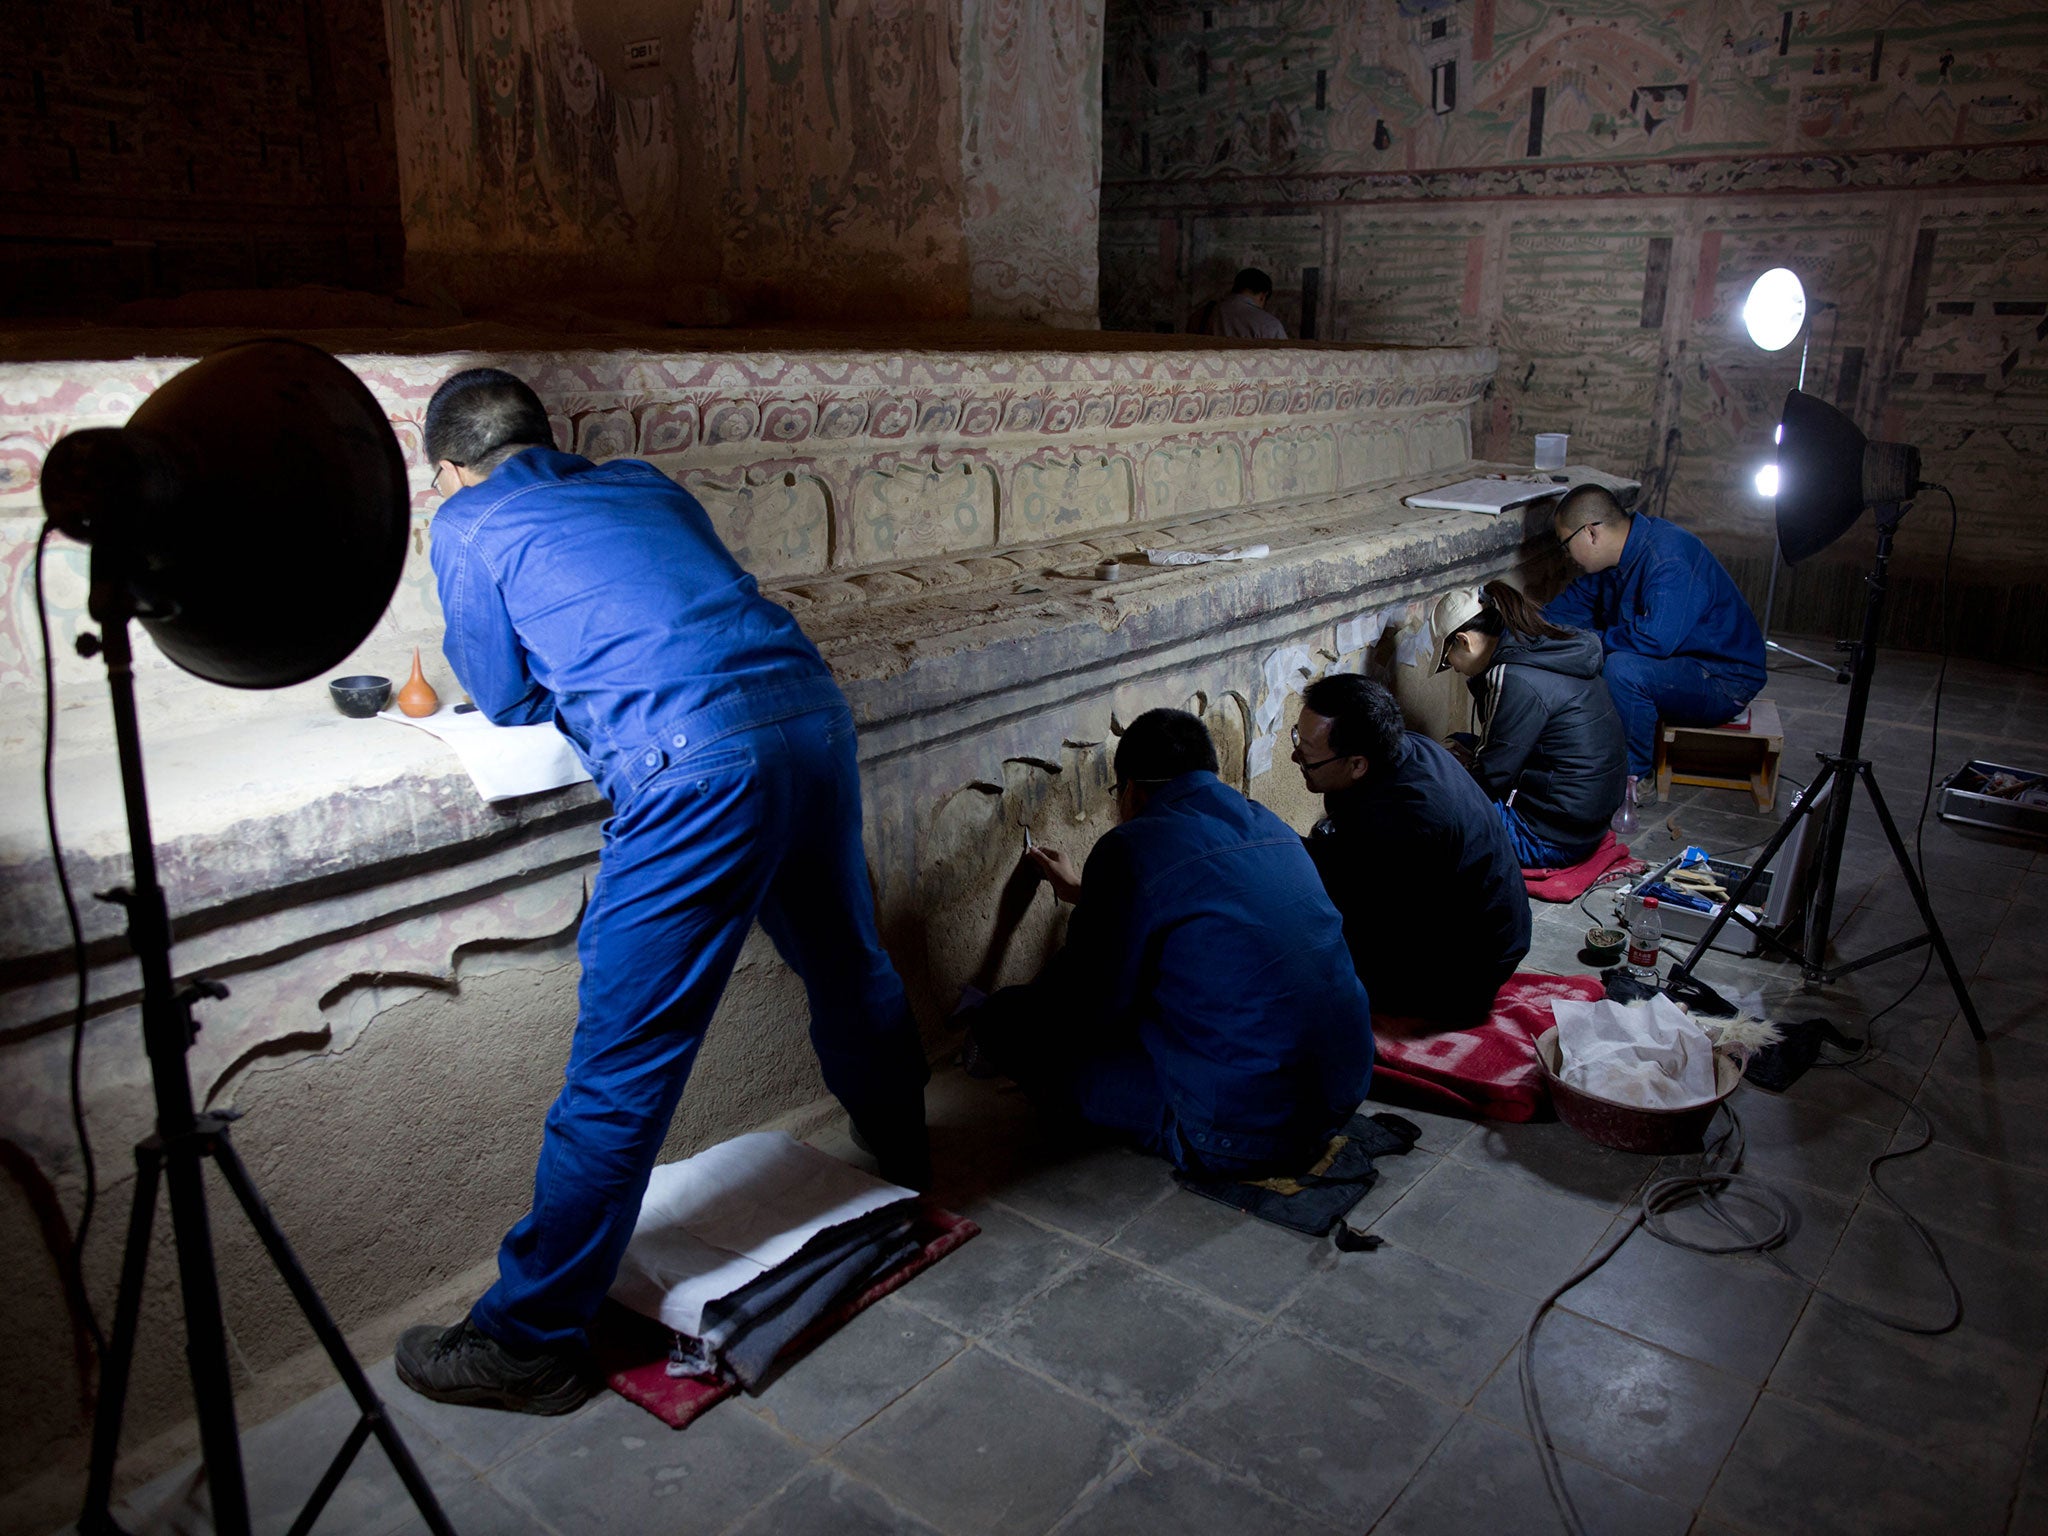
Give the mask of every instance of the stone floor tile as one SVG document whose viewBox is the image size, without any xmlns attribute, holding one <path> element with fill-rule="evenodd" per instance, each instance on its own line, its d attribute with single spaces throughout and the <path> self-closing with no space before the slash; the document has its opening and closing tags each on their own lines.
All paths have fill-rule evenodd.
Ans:
<svg viewBox="0 0 2048 1536">
<path fill-rule="evenodd" d="M 822 1462 L 811 1467 L 734 1529 L 731 1536 L 934 1536 L 931 1527 L 892 1505 L 883 1495 L 836 1468 Z"/>
<path fill-rule="evenodd" d="M 1660 1240 L 1639 1228 L 1598 1272 L 1568 1293 L 1559 1304 L 1575 1313 L 1760 1385 L 1766 1379 L 1807 1303 L 1810 1288 L 1767 1267 L 1733 1263 L 1725 1256 L 1700 1254 Z"/>
<path fill-rule="evenodd" d="M 1958 1086 L 1996 1098 L 2006 1104 L 2048 1109 L 2048 1029 L 2036 1034 L 2007 1033 L 1978 1043 L 1966 1029 L 1951 1032 L 1932 1066 L 1932 1071 Z"/>
<path fill-rule="evenodd" d="M 1337 1254 L 1333 1263 L 1311 1280 L 1281 1318 L 1282 1326 L 1363 1359 L 1373 1367 L 1456 1403 L 1467 1403 L 1520 1335 L 1532 1308 L 1527 1296 L 1490 1284 L 1390 1243 L 1376 1250 Z"/>
<path fill-rule="evenodd" d="M 1413 1149 L 1440 1156 L 1447 1155 L 1477 1129 L 1478 1123 L 1474 1119 L 1444 1115 L 1421 1109 L 1388 1104 L 1369 1099 L 1357 1108 L 1369 1116 L 1384 1113 L 1393 1114 L 1416 1126 L 1422 1132 Z"/>
<path fill-rule="evenodd" d="M 1346 1531 L 1365 1531 L 1397 1496 L 1455 1420 L 1457 1411 L 1409 1387 L 1285 1332 L 1271 1331 L 1241 1354 L 1163 1430 L 1166 1438 L 1249 1480 L 1272 1497 L 1303 1506 Z"/>
<path fill-rule="evenodd" d="M 1440 1161 L 1439 1157 L 1417 1147 L 1402 1155 L 1377 1159 L 1374 1164 L 1377 1178 L 1345 1218 L 1348 1224 L 1360 1230 L 1369 1227 L 1394 1206 Z"/>
<path fill-rule="evenodd" d="M 1536 1384 L 1553 1443 L 1562 1452 L 1602 1468 L 1639 1487 L 1692 1507 L 1703 1498 L 1754 1401 L 1756 1389 L 1736 1378 L 1565 1312 L 1554 1312 L 1544 1319 L 1534 1352 Z M 1517 1361 L 1511 1356 L 1477 1398 L 1474 1411 L 1498 1423 L 1522 1429 L 1525 1422 Z"/>
<path fill-rule="evenodd" d="M 1551 1536 L 1561 1528 L 1532 1442 L 1511 1430 L 1467 1415 L 1453 1428 L 1373 1533 L 1377 1536 Z M 1567 1491 L 1590 1536 L 1685 1536 L 1691 1524 L 1691 1510 L 1630 1485 L 1598 1469 L 1566 1457 L 1560 1461 Z"/>
<path fill-rule="evenodd" d="M 1837 924 L 1831 947 L 1832 962 L 1839 965 L 1857 961 L 1927 932 L 1924 923 L 1909 900 L 1897 910 L 1868 901 Z M 1993 931 L 1977 923 L 1955 920 L 1948 911 L 1955 902 L 1955 892 L 1944 887 L 1933 887 L 1936 914 L 1951 953 L 1965 979 L 1976 974 L 1992 945 Z M 1871 978 L 1897 989 L 1910 985 L 1926 957 L 1924 947 L 1872 966 Z"/>
<path fill-rule="evenodd" d="M 1183 1189 L 1151 1208 L 1109 1245 L 1112 1251 L 1235 1305 L 1265 1316 L 1294 1296 L 1332 1247 L 1327 1240 L 1284 1229 Z M 1422 1160 L 1422 1153 L 1378 1160 L 1376 1191 L 1401 1164 Z"/>
<path fill-rule="evenodd" d="M 1451 1156 L 1476 1169 L 1524 1175 L 1547 1186 L 1617 1209 L 1633 1198 L 1654 1166 L 1654 1159 L 1601 1146 L 1559 1120 L 1521 1124 L 1483 1124 L 1461 1142 Z"/>
<path fill-rule="evenodd" d="M 1051 1232 L 998 1205 L 971 1205 L 967 1212 L 982 1229 L 980 1234 L 897 1292 L 896 1299 L 959 1331 L 974 1337 L 1001 1323 L 1028 1297 L 1081 1258 L 1088 1245 Z"/>
<path fill-rule="evenodd" d="M 1906 1115 L 1926 1069 L 1902 1064 L 1879 1056 L 1849 1068 L 1816 1062 L 1787 1093 L 1790 1098 L 1802 1105 L 1843 1115 L 1888 1130 L 1897 1126 Z M 1852 1035 L 1853 1027 L 1843 1025 Z"/>
<path fill-rule="evenodd" d="M 2009 979 L 1978 977 L 1971 982 L 1971 993 L 1988 1038 L 1994 1042 L 2008 1038 L 2022 1038 L 2037 1042 L 2048 1039 L 2048 988 L 2030 971 Z M 1974 1044 L 1965 1027 L 1964 1036 Z"/>
<path fill-rule="evenodd" d="M 1230 1536 L 1332 1536 L 1335 1530 L 1297 1508 L 1284 1505 L 1164 1441 L 1145 1440 L 1132 1447 L 1123 1463 L 1098 1487 L 1085 1496 L 1056 1530 L 1055 1536 Z"/>
<path fill-rule="evenodd" d="M 987 1340 L 992 1348 L 1098 1402 L 1123 1418 L 1151 1424 L 1171 1413 L 1198 1385 L 1239 1349 L 1259 1325 L 1252 1318 L 1192 1290 L 1106 1253 L 1066 1273 Z"/>
<path fill-rule="evenodd" d="M 1100 1146 L 1068 1151 L 991 1192 L 1001 1203 L 1039 1222 L 1092 1243 L 1105 1242 L 1174 1190 L 1168 1163 L 1121 1147 Z"/>
<path fill-rule="evenodd" d="M 2048 1259 L 2048 1174 L 1976 1156 L 1938 1141 L 1925 1150 L 1884 1164 L 1879 1174 L 1885 1189 L 1936 1232 L 1973 1238 L 1990 1246 L 2037 1259 Z M 1917 1138 L 1902 1137 L 1900 1146 Z"/>
<path fill-rule="evenodd" d="M 1779 1096 L 1744 1085 L 1729 1102 L 1741 1120 L 1745 1135 L 1745 1170 L 1772 1180 L 1788 1180 L 1809 1185 L 1840 1197 L 1853 1199 L 1865 1184 L 1868 1161 L 1883 1151 L 1890 1138 L 1886 1129 L 1801 1102 L 1795 1092 Z"/>
<path fill-rule="evenodd" d="M 1769 1253 L 1741 1256 L 1740 1262 L 1769 1269 L 1809 1285 L 1825 1270 L 1854 1211 L 1855 1203 L 1790 1181 L 1772 1181 L 1771 1188 L 1791 1206 L 1791 1234 L 1787 1240 Z M 1703 1205 L 1686 1204 L 1664 1215 L 1664 1224 L 1679 1238 L 1710 1245 L 1728 1243 L 1740 1235 L 1712 1215 Z M 1767 1229 L 1765 1215 L 1746 1203 L 1727 1201 L 1722 1208 L 1752 1236 L 1761 1236 Z M 1700 1160 L 1694 1157 L 1666 1158 L 1660 1165 L 1657 1178 L 1697 1176 Z"/>
<path fill-rule="evenodd" d="M 1770 1390 L 1907 1441 L 1923 1453 L 1937 1458 L 1959 1453 L 1989 1439 L 2018 1454 L 2029 1441 L 2043 1380 L 2043 1362 L 1982 1337 L 1956 1333 L 1926 1338 L 1887 1327 L 1820 1297 L 1802 1318 L 1770 1379 Z"/>
<path fill-rule="evenodd" d="M 1768 1392 L 1759 1400 L 1704 1506 L 1704 1513 L 1747 1532 L 1809 1536 L 1986 1536 L 2002 1530 L 2011 1477 L 1989 1476 L 1982 1460 L 1930 1458 L 1911 1446 Z"/>
<path fill-rule="evenodd" d="M 746 1406 L 794 1437 L 813 1446 L 829 1446 L 878 1413 L 955 1355 L 967 1342 L 959 1334 L 892 1297 L 862 1313 L 807 1354 L 776 1373 L 759 1392 L 743 1399 Z"/>
<path fill-rule="evenodd" d="M 1447 1160 L 1429 1172 L 1393 1209 L 1374 1224 L 1374 1232 L 1425 1256 L 1493 1283 L 1540 1297 L 1575 1268 L 1609 1224 L 1608 1206 L 1540 1186 L 1536 1181 Z"/>
<path fill-rule="evenodd" d="M 252 1526 L 261 1532 L 282 1532 L 292 1524 L 354 1425 L 358 1410 L 339 1382 L 272 1419 L 245 1429 L 240 1439 Z M 378 1536 L 404 1527 L 414 1508 L 411 1498 L 375 1437 L 362 1447 L 321 1514 L 316 1529 L 339 1536 Z M 211 1530 L 210 1503 L 203 1474 L 193 1462 L 169 1472 L 122 1501 L 133 1517 L 136 1535 Z M 439 1500 L 473 1510 L 494 1507 L 495 1495 L 477 1486 L 477 1471 L 408 1424 L 398 1424 L 401 1437 Z"/>
<path fill-rule="evenodd" d="M 1824 1290 L 1884 1312 L 1935 1325 L 1948 1315 L 1952 1302 L 1940 1271 L 1903 1221 L 1879 1202 L 1867 1199 L 1855 1214 L 1822 1280 Z M 1963 1296 L 1963 1330 L 1987 1335 L 2020 1349 L 2048 1350 L 2048 1265 L 1954 1232 L 1934 1234 L 1949 1272 Z"/>
<path fill-rule="evenodd" d="M 605 1393 L 551 1434 L 495 1470 L 488 1478 L 503 1495 L 538 1513 L 565 1536 L 649 1536 L 721 1531 L 772 1494 L 807 1466 L 809 1454 L 758 1417 L 728 1404 L 713 1409 L 680 1434 L 625 1399 Z"/>
<path fill-rule="evenodd" d="M 2034 1105 L 1984 1093 L 1977 1084 L 1962 1082 L 1949 1075 L 1930 1073 L 1916 1096 L 1916 1102 L 1934 1121 L 1937 1139 L 1968 1152 L 2038 1170 L 2048 1170 L 2048 1116 Z"/>
<path fill-rule="evenodd" d="M 402 1421 L 399 1426 L 411 1444 L 414 1428 L 477 1470 L 489 1470 L 561 1426 L 561 1419 L 493 1409 L 442 1404 L 416 1394 L 397 1380 L 393 1359 L 388 1356 L 365 1369 L 372 1387 Z"/>
<path fill-rule="evenodd" d="M 955 1536 L 1041 1532 L 1050 1527 L 1086 1488 L 1117 1464 L 1132 1433 L 1101 1410 L 978 1348 L 969 1349 L 841 1443 L 832 1458 L 922 1519 Z"/>
</svg>

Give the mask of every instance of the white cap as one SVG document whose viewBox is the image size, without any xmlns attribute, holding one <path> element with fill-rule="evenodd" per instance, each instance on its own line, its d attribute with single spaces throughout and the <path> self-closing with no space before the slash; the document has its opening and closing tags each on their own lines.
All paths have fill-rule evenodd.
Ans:
<svg viewBox="0 0 2048 1536">
<path fill-rule="evenodd" d="M 1480 590 L 1473 588 L 1459 588 L 1451 591 L 1438 600 L 1434 612 L 1433 628 L 1439 638 L 1439 664 L 1435 670 L 1439 673 L 1449 667 L 1448 647 L 1451 637 L 1481 615 L 1483 606 Z"/>
</svg>

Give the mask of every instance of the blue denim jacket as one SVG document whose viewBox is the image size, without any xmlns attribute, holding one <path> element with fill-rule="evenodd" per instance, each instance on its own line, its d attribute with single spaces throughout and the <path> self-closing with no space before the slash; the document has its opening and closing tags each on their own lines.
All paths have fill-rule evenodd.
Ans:
<svg viewBox="0 0 2048 1536">
<path fill-rule="evenodd" d="M 1761 631 L 1744 597 L 1715 557 L 1693 533 L 1663 519 L 1639 513 L 1631 520 L 1620 563 L 1606 571 L 1581 576 L 1544 607 L 1544 616 L 1557 625 L 1599 633 L 1604 652 L 1630 652 L 1655 658 L 1690 657 L 1752 694 L 1765 682 L 1765 650 Z"/>
<path fill-rule="evenodd" d="M 1197 1158 L 1206 1152 L 1249 1162 L 1286 1156 L 1342 1127 L 1366 1092 L 1373 1059 L 1370 1007 L 1347 948 L 1340 920 L 1300 839 L 1280 818 L 1206 772 L 1190 772 L 1162 785 L 1139 815 L 1103 835 L 1089 855 L 1063 958 L 1109 1028 L 1133 1027 L 1157 1068 L 1161 1088 Z"/>
<path fill-rule="evenodd" d="M 786 611 L 760 596 L 754 579 L 729 555 L 696 498 L 649 464 L 624 459 L 597 466 L 578 456 L 533 447 L 505 462 L 482 483 L 448 497 L 431 523 L 431 559 L 446 620 L 444 652 L 458 679 L 482 712 L 497 725 L 554 722 L 571 741 L 601 789 L 616 807 L 671 762 L 727 734 L 844 702 L 817 650 Z"/>
</svg>

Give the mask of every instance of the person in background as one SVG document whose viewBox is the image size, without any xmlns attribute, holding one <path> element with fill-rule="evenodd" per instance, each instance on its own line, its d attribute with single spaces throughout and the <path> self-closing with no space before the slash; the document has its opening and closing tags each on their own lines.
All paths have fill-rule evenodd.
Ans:
<svg viewBox="0 0 2048 1536">
<path fill-rule="evenodd" d="M 1521 868 L 1503 822 L 1470 773 L 1439 742 L 1407 730 L 1397 703 L 1385 686 L 1355 674 L 1331 674 L 1307 686 L 1291 754 L 1309 790 L 1323 795 L 1326 814 L 1304 842 L 1343 921 L 1354 964 L 1380 1015 L 1419 1019 L 1443 1028 L 1468 1027 L 1488 1019 L 1495 997 L 1531 945 L 1531 916 Z"/>
<path fill-rule="evenodd" d="M 547 412 L 527 384 L 497 369 L 472 369 L 450 376 L 431 397 L 423 432 L 442 502 L 432 522 L 430 555 L 447 624 L 444 650 L 457 679 L 496 725 L 552 723 L 569 739 L 612 807 L 579 937 L 578 1015 L 562 1089 L 545 1118 L 531 1208 L 501 1243 L 498 1280 L 455 1326 L 406 1329 L 395 1352 L 399 1380 L 436 1401 L 550 1414 L 570 1411 L 594 1390 L 586 1328 L 614 1280 L 664 1137 L 743 942 L 756 920 L 807 987 L 812 1042 L 825 1080 L 894 1183 L 929 1181 L 923 1044 L 900 979 L 880 944 L 863 846 L 854 721 L 830 671 L 788 612 L 766 599 L 720 541 L 700 503 L 661 471 L 636 460 L 592 461 L 554 450 Z"/>
<path fill-rule="evenodd" d="M 1189 333 L 1215 336 L 1260 339 L 1288 339 L 1285 325 L 1268 310 L 1274 286 L 1269 275 L 1260 269 L 1248 267 L 1239 271 L 1229 294 L 1201 305 L 1189 319 Z"/>
<path fill-rule="evenodd" d="M 1163 708 L 1142 714 L 1125 730 L 1114 758 L 1119 825 L 1100 837 L 1080 871 L 1066 854 L 1038 847 L 1029 854 L 1061 900 L 1075 903 L 1064 946 L 1034 982 L 998 991 L 967 1014 L 970 1072 L 1010 1075 L 1050 1113 L 1107 1129 L 1193 1175 L 1235 1178 L 1299 1170 L 1313 1161 L 1365 1097 L 1373 1059 L 1370 1004 L 1349 957 L 1340 920 L 1298 838 L 1278 817 L 1220 780 L 1214 744 L 1198 717 Z"/>
<path fill-rule="evenodd" d="M 1551 624 L 1525 595 L 1507 582 L 1491 581 L 1479 589 L 1460 589 L 1439 600 L 1435 628 L 1444 637 L 1437 671 L 1452 669 L 1466 679 L 1475 704 L 1477 734 L 1469 746 L 1451 745 L 1490 797 L 1524 868 L 1560 868 L 1580 863 L 1599 846 L 1626 790 L 1627 766 L 1624 730 L 1602 679 L 1602 650 L 1597 636 Z"/>
<path fill-rule="evenodd" d="M 1601 641 L 1607 687 L 1625 728 L 1630 797 L 1652 773 L 1657 722 L 1701 726 L 1720 725 L 1738 716 L 1766 682 L 1764 637 L 1746 601 L 1720 563 L 1694 534 L 1661 518 L 1627 511 L 1600 485 L 1579 485 L 1561 499 L 1554 513 L 1554 530 L 1563 549 L 1583 573 L 1543 608 L 1543 617 L 1556 626 L 1592 631 Z"/>
</svg>

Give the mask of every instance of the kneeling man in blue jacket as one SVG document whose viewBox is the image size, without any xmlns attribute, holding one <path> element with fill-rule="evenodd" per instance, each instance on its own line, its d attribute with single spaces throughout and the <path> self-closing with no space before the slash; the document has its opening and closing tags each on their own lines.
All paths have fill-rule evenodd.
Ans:
<svg viewBox="0 0 2048 1536">
<path fill-rule="evenodd" d="M 1554 625 L 1594 632 L 1602 642 L 1606 683 L 1625 728 L 1631 785 L 1651 774 L 1657 724 L 1719 725 L 1738 715 L 1765 683 L 1765 646 L 1761 631 L 1745 599 L 1715 557 L 1695 535 L 1666 520 L 1624 510 L 1605 488 L 1582 484 L 1562 498 L 1554 514 L 1555 536 L 1583 573 L 1542 610 Z"/>
<path fill-rule="evenodd" d="M 1046 1110 L 1102 1127 L 1198 1176 L 1238 1177 L 1301 1169 L 1320 1153 L 1365 1097 L 1373 1059 L 1370 1011 L 1336 912 L 1300 839 L 1280 818 L 1218 779 L 1215 746 L 1200 720 L 1180 710 L 1153 710 L 1132 721 L 1114 755 L 1119 825 L 1098 840 L 1080 871 L 1066 854 L 1036 849 L 1030 854 L 1062 900 L 1075 902 L 1065 945 L 1035 982 L 997 992 L 970 1015 L 970 1060 L 1016 1079 Z"/>
</svg>

